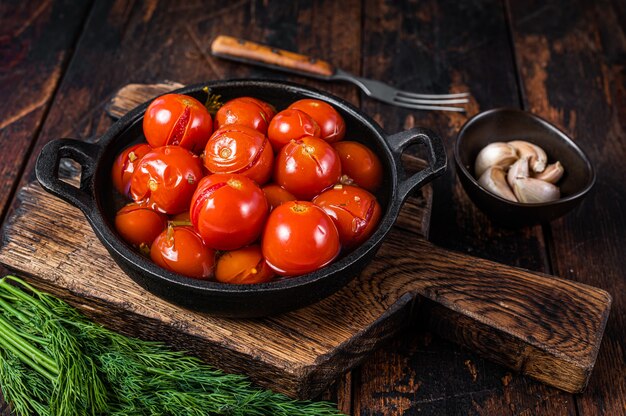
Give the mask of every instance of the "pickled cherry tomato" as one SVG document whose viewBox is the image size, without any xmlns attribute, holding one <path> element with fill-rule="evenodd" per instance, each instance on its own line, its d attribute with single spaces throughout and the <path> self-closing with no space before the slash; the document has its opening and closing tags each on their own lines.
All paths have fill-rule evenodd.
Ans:
<svg viewBox="0 0 626 416">
<path fill-rule="evenodd" d="M 154 99 L 146 111 L 143 121 L 143 130 L 147 141 L 153 147 L 157 147 L 169 145 L 177 145 L 196 153 L 202 152 L 213 130 L 213 122 L 210 114 L 201 102 L 190 96 L 179 94 L 167 94 Z"/>
<path fill-rule="evenodd" d="M 315 196 L 338 182 L 341 176 L 341 163 L 338 155 L 331 145 L 321 139 L 313 137 L 304 137 L 297 140 L 293 140 L 282 148 L 276 158 L 275 165 L 274 180 L 281 186 L 301 200 L 310 200 Z"/>
<path fill-rule="evenodd" d="M 208 246 L 220 250 L 230 250 L 242 247 L 255 241 L 261 233 L 269 211 L 269 207 L 263 192 L 255 182 L 241 174 L 214 174 L 203 178 L 200 182 L 191 202 L 190 215 L 193 225 Z"/>
<path fill-rule="evenodd" d="M 214 123 L 214 129 L 216 130 L 227 125 L 242 125 L 256 130 L 266 135 L 271 118 L 274 116 L 274 111 L 269 104 L 265 103 L 260 100 L 255 99 L 251 97 L 239 97 L 225 103 L 216 113 Z"/>
<path fill-rule="evenodd" d="M 218 282 L 237 284 L 243 284 L 262 283 L 271 280 L 275 273 L 266 263 L 262 255 L 261 248 L 257 245 L 253 245 L 236 250 L 226 252 L 217 260 L 215 271 L 215 278 Z"/>
<path fill-rule="evenodd" d="M 270 145 L 265 135 L 252 128 L 240 125 L 227 125 L 217 130 L 208 141 L 205 149 L 204 160 L 205 167 L 212 173 L 236 173 L 243 174 L 261 185 L 267 182 L 271 176 L 274 156 Z"/>
<path fill-rule="evenodd" d="M 128 147 L 120 153 L 114 162 L 112 169 L 112 180 L 115 187 L 122 195 L 129 196 L 130 188 L 130 180 L 136 166 L 145 154 L 152 150 L 152 147 L 145 143 L 140 143 Z"/>
<path fill-rule="evenodd" d="M 267 134 L 270 141 L 275 152 L 279 152 L 281 148 L 292 140 L 310 136 L 319 137 L 320 133 L 320 128 L 313 118 L 300 110 L 292 109 L 286 109 L 276 114 L 270 123 Z"/>
<path fill-rule="evenodd" d="M 152 150 L 142 158 L 131 178 L 130 194 L 135 202 L 141 202 L 158 211 L 169 214 L 177 214 L 188 209 L 191 198 L 203 174 L 200 159 L 189 151 L 179 146 L 163 146 Z"/>
<path fill-rule="evenodd" d="M 303 201 L 291 201 L 284 203 L 272 211 L 267 221 L 262 239 L 262 251 L 267 263 L 277 274 L 285 276 L 294 276 L 309 273 L 319 269 L 333 261 L 339 253 L 341 248 L 337 229 L 331 218 L 319 207 L 311 202 Z"/>
<path fill-rule="evenodd" d="M 350 249 L 359 245 L 372 235 L 376 228 L 381 216 L 381 209 L 374 195 L 363 189 L 355 186 L 338 185 L 324 192 L 313 199 L 313 203 L 321 207 L 333 220 L 338 230 L 341 243 L 344 248 Z"/>
<path fill-rule="evenodd" d="M 201 238 L 191 226 L 168 226 L 167 229 L 157 236 L 152 245 L 150 252 L 151 259 L 159 266 L 176 273 L 198 279 L 206 279 L 211 277 L 215 260 L 215 251 L 205 245 Z"/>
<path fill-rule="evenodd" d="M 358 185 L 372 192 L 378 190 L 382 182 L 382 164 L 374 152 L 366 146 L 360 143 L 352 141 L 343 141 L 333 144 L 333 148 L 337 151 L 341 160 L 342 173 L 350 178 Z"/>
<path fill-rule="evenodd" d="M 329 104 L 323 101 L 315 99 L 302 99 L 291 104 L 288 108 L 302 111 L 312 117 L 319 126 L 321 131 L 319 137 L 330 143 L 333 143 L 341 140 L 344 138 L 346 130 L 345 122 L 341 115 Z"/>
<path fill-rule="evenodd" d="M 167 217 L 163 214 L 136 203 L 130 203 L 119 210 L 116 215 L 115 220 L 115 228 L 123 239 L 132 245 L 139 247 L 144 246 L 149 247 L 157 236 L 167 227 Z"/>
<path fill-rule="evenodd" d="M 289 201 L 295 201 L 297 198 L 289 192 L 283 188 L 278 185 L 274 184 L 270 184 L 263 187 L 262 189 L 266 197 L 271 210 L 272 210 L 283 203 Z"/>
</svg>

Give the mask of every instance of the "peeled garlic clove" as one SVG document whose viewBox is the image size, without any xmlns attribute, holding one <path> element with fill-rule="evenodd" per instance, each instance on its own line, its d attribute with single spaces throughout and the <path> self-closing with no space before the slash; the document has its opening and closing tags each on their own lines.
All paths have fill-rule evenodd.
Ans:
<svg viewBox="0 0 626 416">
<path fill-rule="evenodd" d="M 503 168 L 507 168 L 517 160 L 518 156 L 516 150 L 511 146 L 506 143 L 500 142 L 494 142 L 484 147 L 479 153 L 475 162 L 475 169 L 474 169 L 476 177 L 480 177 L 490 166 L 499 166 Z"/>
<path fill-rule="evenodd" d="M 564 173 L 564 169 L 562 165 L 558 162 L 551 164 L 547 166 L 543 172 L 535 175 L 532 177 L 554 184 L 560 180 Z"/>
<path fill-rule="evenodd" d="M 492 193 L 510 201 L 517 202 L 517 199 L 509 187 L 505 178 L 505 174 L 503 168 L 499 166 L 491 166 L 478 178 L 478 183 Z"/>
<path fill-rule="evenodd" d="M 533 178 L 519 178 L 521 179 L 516 179 L 513 185 L 513 191 L 519 202 L 526 203 L 540 203 L 553 201 L 560 199 L 560 191 L 558 187 L 548 182 Z"/>
<path fill-rule="evenodd" d="M 514 181 L 520 178 L 526 178 L 530 176 L 529 171 L 529 158 L 525 157 L 526 158 L 521 158 L 516 161 L 509 169 L 507 175 L 507 181 L 510 187 L 513 187 Z"/>
<path fill-rule="evenodd" d="M 518 153 L 520 158 L 528 157 L 530 162 L 530 166 L 533 172 L 538 173 L 542 172 L 545 170 L 547 162 L 547 156 L 544 150 L 540 147 L 529 142 L 520 140 L 507 142 L 508 144 L 514 148 Z"/>
</svg>

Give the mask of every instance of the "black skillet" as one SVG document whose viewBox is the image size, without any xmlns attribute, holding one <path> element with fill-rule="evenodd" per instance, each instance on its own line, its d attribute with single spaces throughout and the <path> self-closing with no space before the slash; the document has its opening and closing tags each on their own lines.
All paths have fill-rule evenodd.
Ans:
<svg viewBox="0 0 626 416">
<path fill-rule="evenodd" d="M 126 244 L 117 234 L 113 225 L 115 213 L 122 203 L 112 187 L 110 173 L 114 159 L 122 149 L 135 142 L 143 141 L 142 118 L 148 103 L 140 105 L 119 120 L 94 144 L 72 139 L 53 140 L 42 149 L 36 164 L 36 175 L 43 188 L 80 209 L 84 214 L 98 237 L 116 262 L 132 279 L 152 293 L 178 305 L 226 317 L 259 317 L 296 309 L 320 300 L 341 288 L 361 271 L 372 259 L 386 234 L 390 231 L 406 198 L 414 191 L 443 173 L 446 167 L 446 154 L 441 139 L 432 132 L 420 127 L 387 136 L 373 120 L 345 101 L 328 94 L 294 84 L 255 80 L 233 80 L 212 82 L 183 88 L 175 92 L 192 96 L 202 101 L 207 99 L 202 87 L 208 86 L 225 101 L 240 96 L 253 96 L 267 101 L 280 110 L 297 99 L 310 98 L 323 100 L 334 106 L 345 119 L 347 127 L 347 139 L 363 142 L 379 156 L 384 167 L 383 187 L 377 195 L 384 214 L 376 231 L 366 242 L 352 252 L 340 258 L 330 265 L 310 274 L 262 284 L 234 285 L 192 279 L 160 268 Z M 407 178 L 401 164 L 401 155 L 405 148 L 413 144 L 423 144 L 427 148 L 429 167 Z M 82 169 L 80 187 L 75 187 L 59 179 L 58 171 L 61 158 L 69 158 L 79 163 Z"/>
</svg>

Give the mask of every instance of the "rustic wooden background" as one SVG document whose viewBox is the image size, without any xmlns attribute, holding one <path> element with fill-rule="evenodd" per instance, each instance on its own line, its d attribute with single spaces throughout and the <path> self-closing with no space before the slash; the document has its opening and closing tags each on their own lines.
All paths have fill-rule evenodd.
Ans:
<svg viewBox="0 0 626 416">
<path fill-rule="evenodd" d="M 451 150 L 454 138 L 467 115 L 420 112 L 396 108 L 364 98 L 353 86 L 323 83 L 217 60 L 208 54 L 210 42 L 216 34 L 233 35 L 324 58 L 353 73 L 390 82 L 398 87 L 427 92 L 470 90 L 474 98 L 468 114 L 499 106 L 521 107 L 541 115 L 571 134 L 589 155 L 599 175 L 595 189 L 579 209 L 549 225 L 510 230 L 496 227 L 472 205 L 457 182 L 453 168 L 435 184 L 430 241 L 448 248 L 598 286 L 613 294 L 614 303 L 594 373 L 586 393 L 573 396 L 511 373 L 425 331 L 417 323 L 336 382 L 323 397 L 336 401 L 343 412 L 361 415 L 459 414 L 548 415 L 626 415 L 626 280 L 622 270 L 626 262 L 625 186 L 624 176 L 626 113 L 626 2 L 619 0 L 483 0 L 479 1 L 427 0 L 394 2 L 378 0 L 314 1 L 185 1 L 32 1 L 4 0 L 0 4 L 0 221 L 10 212 L 16 189 L 33 179 L 32 166 L 39 149 L 50 139 L 61 137 L 90 137 L 103 133 L 112 122 L 103 110 L 111 95 L 128 82 L 155 82 L 167 79 L 187 83 L 246 76 L 287 79 L 324 89 L 349 100 L 374 117 L 389 133 L 420 124 L 438 130 Z"/>
</svg>

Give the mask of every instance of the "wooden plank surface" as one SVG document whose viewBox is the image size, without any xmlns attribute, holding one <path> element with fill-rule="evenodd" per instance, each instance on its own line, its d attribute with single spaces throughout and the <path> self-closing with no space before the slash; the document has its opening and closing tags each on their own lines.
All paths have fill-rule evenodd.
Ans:
<svg viewBox="0 0 626 416">
<path fill-rule="evenodd" d="M 365 3 L 363 76 L 392 81 L 396 86 L 416 91 L 471 91 L 473 99 L 466 114 L 427 112 L 413 112 L 368 101 L 363 101 L 366 112 L 376 115 L 389 131 L 404 125 L 427 125 L 439 132 L 446 142 L 451 167 L 444 177 L 434 182 L 433 216 L 431 220 L 430 239 L 441 246 L 505 263 L 544 272 L 551 272 L 541 226 L 509 231 L 492 225 L 487 217 L 472 204 L 456 178 L 452 152 L 457 132 L 468 117 L 480 111 L 503 106 L 520 107 L 512 48 L 509 41 L 506 15 L 501 1 L 464 2 L 431 0 L 416 2 L 389 2 L 370 0 Z M 477 355 L 422 332 L 407 333 L 400 343 L 384 349 L 362 365 L 359 379 L 366 380 L 356 393 L 354 413 L 367 415 L 380 413 L 398 415 L 419 413 L 425 415 L 456 414 L 515 414 L 529 409 L 538 414 L 574 414 L 576 410 L 572 396 L 516 375 L 505 387 L 501 380 L 509 371 L 486 361 Z M 414 347 L 424 337 L 432 340 L 426 354 Z M 472 363 L 479 373 L 476 379 L 467 376 L 470 372 L 464 361 Z M 515 405 L 511 407 L 511 397 L 516 397 Z M 433 353 L 438 364 L 432 365 Z M 399 363 L 390 368 L 388 363 Z"/>
<path fill-rule="evenodd" d="M 0 108 L 0 179 L 0 218 L 3 218 L 13 190 L 21 174 L 24 162 L 47 113 L 77 38 L 82 29 L 82 23 L 91 5 L 90 1 L 75 2 L 64 0 L 26 2 L 15 0 L 0 2 Z"/>
<path fill-rule="evenodd" d="M 528 97 L 539 87 L 538 99 L 531 99 L 539 113 L 577 134 L 596 165 L 611 173 L 598 183 L 602 198 L 591 206 L 583 205 L 583 215 L 553 223 L 545 234 L 532 229 L 513 231 L 495 228 L 470 204 L 451 173 L 437 184 L 432 238 L 440 245 L 538 271 L 549 271 L 580 281 L 602 270 L 592 283 L 623 294 L 624 224 L 620 161 L 626 156 L 620 136 L 624 118 L 624 4 L 618 1 L 585 2 L 579 1 L 511 2 L 511 28 L 500 2 L 419 1 L 399 6 L 374 1 L 290 3 L 256 1 L 224 3 L 213 1 L 176 5 L 153 1 L 140 2 L 98 1 L 89 21 L 70 20 L 85 27 L 82 40 L 67 70 L 62 66 L 59 76 L 64 79 L 41 134 L 37 134 L 39 119 L 25 121 L 23 133 L 38 141 L 34 153 L 48 140 L 59 136 L 88 137 L 104 131 L 111 122 L 101 111 L 111 94 L 127 82 L 153 82 L 168 78 L 190 83 L 207 79 L 248 76 L 287 78 L 282 74 L 213 60 L 207 53 L 209 40 L 218 32 L 247 38 L 300 52 L 315 54 L 353 72 L 373 76 L 380 72 L 383 80 L 422 90 L 450 86 L 469 86 L 477 100 L 470 112 L 501 105 L 521 105 L 517 96 Z M 626 391 L 624 363 L 624 295 L 616 297 L 604 344 L 588 392 L 575 398 L 520 376 L 440 338 L 418 324 L 371 357 L 361 369 L 338 380 L 336 388 L 324 395 L 336 399 L 347 414 L 550 414 L 623 414 Z M 465 117 L 402 110 L 382 105 L 372 113 L 390 132 L 415 123 L 435 127 L 450 144 Z M 357 89 L 346 85 L 328 85 L 295 77 L 290 79 L 328 90 L 359 104 Z M 515 63 L 507 29 L 512 29 L 520 67 L 527 67 L 521 91 L 517 89 Z M 9 199 L 14 186 L 5 184 L 20 173 L 11 167 L 1 176 L 2 197 Z M 3 28 L 14 27 L 12 19 L 2 15 Z M 14 166 L 19 158 L 11 150 L 7 166 Z M 26 9 L 39 8 L 39 2 L 20 2 Z M 31 90 L 29 100 L 34 103 L 40 90 Z M 29 183 L 32 158 L 22 184 Z M 518 53 L 525 46 L 527 57 L 524 64 Z M 555 245 L 552 232 L 560 236 Z"/>
<path fill-rule="evenodd" d="M 626 156 L 626 74 L 626 4 L 622 1 L 571 1 L 565 8 L 562 1 L 544 1 L 510 2 L 511 20 L 526 108 L 543 116 L 569 134 L 588 154 L 596 169 L 597 181 L 593 193 L 575 212 L 551 224 L 549 231 L 551 240 L 550 253 L 554 272 L 569 279 L 603 287 L 614 294 L 614 313 L 608 323 L 607 333 L 598 358 L 598 364 L 586 394 L 576 397 L 578 415 L 626 415 L 626 282 L 624 270 L 626 255 L 626 207 L 623 160 Z"/>
</svg>

